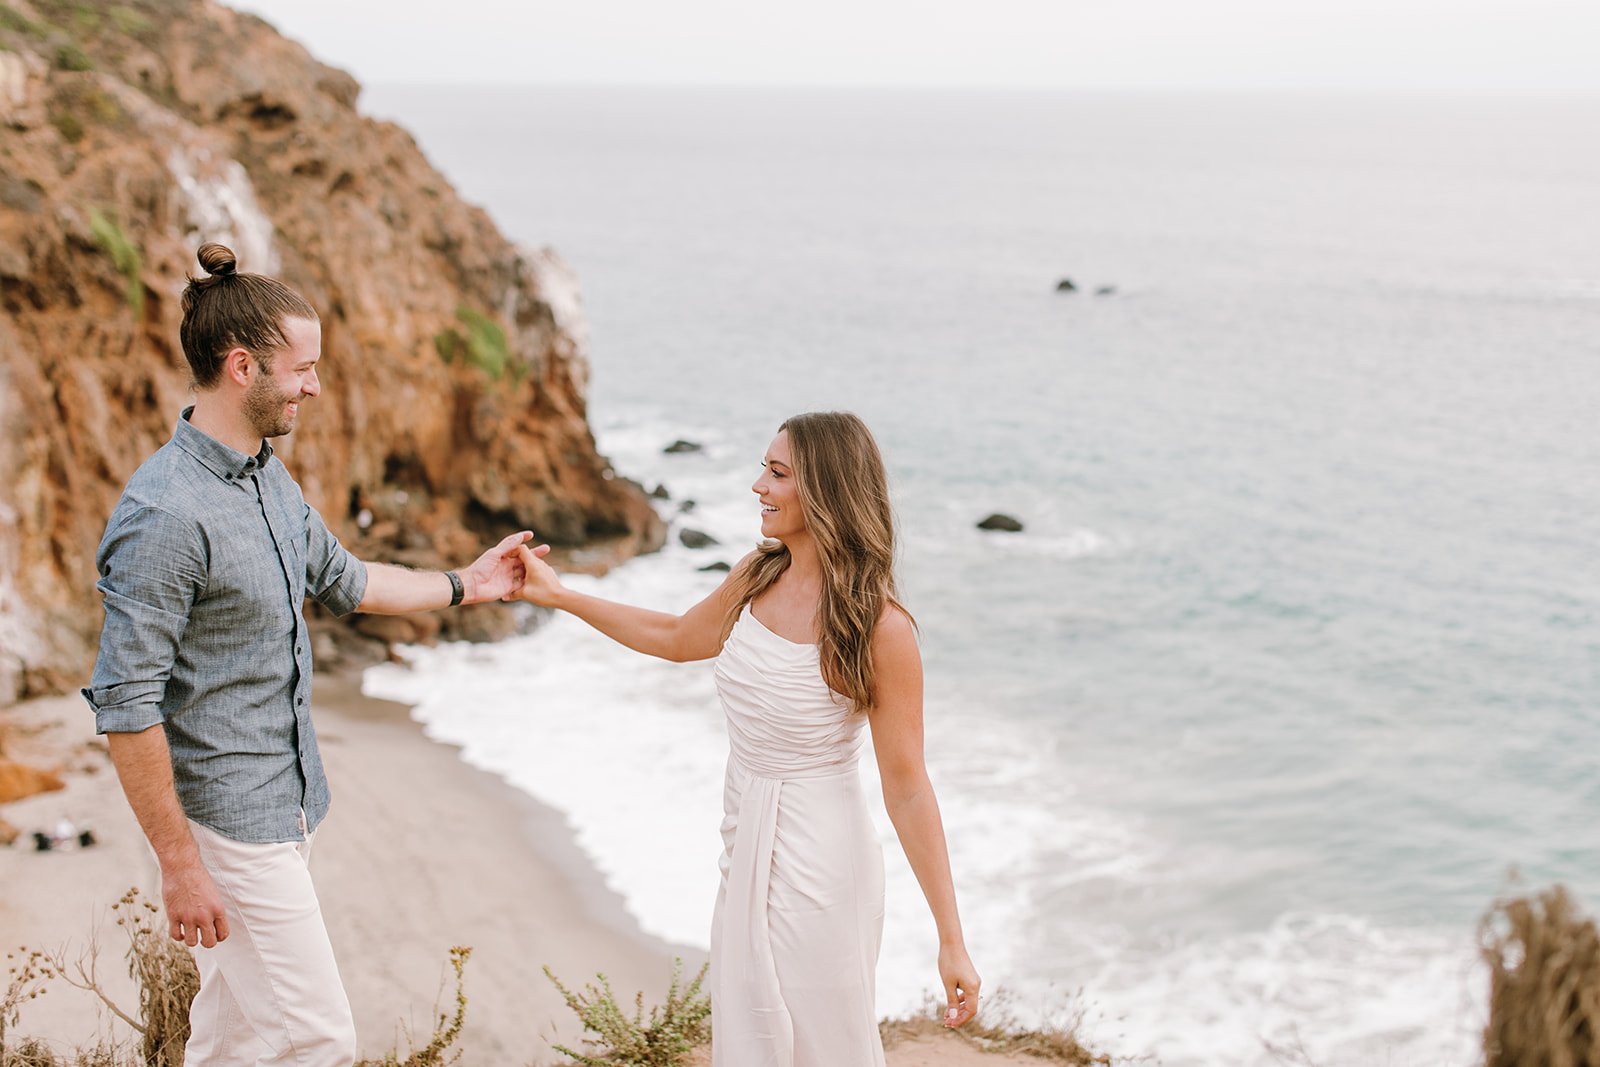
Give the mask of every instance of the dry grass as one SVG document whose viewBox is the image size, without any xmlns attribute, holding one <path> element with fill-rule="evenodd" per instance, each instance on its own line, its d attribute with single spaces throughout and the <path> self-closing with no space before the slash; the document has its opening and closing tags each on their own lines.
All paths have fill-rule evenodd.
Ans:
<svg viewBox="0 0 1600 1067">
<path fill-rule="evenodd" d="M 1088 1049 L 1075 1035 L 1083 1019 L 1083 1009 L 1074 1003 L 1060 1012 L 1060 1021 L 1033 1028 L 1020 1023 L 1003 990 L 985 1000 L 979 1017 L 957 1030 L 948 1030 L 943 1023 L 945 1003 L 931 997 L 920 1012 L 880 1023 L 880 1032 L 886 1049 L 904 1040 L 951 1034 L 981 1051 L 1035 1057 L 1047 1063 L 1064 1064 L 1074 1067 L 1109 1067 L 1112 1061 L 1109 1055 Z"/>
<path fill-rule="evenodd" d="M 1582 915 L 1563 886 L 1556 886 L 1535 897 L 1499 901 L 1481 926 L 1482 952 L 1490 970 L 1489 1021 L 1484 1033 L 1485 1067 L 1592 1067 L 1600 1062 L 1600 934 L 1593 920 Z"/>
<path fill-rule="evenodd" d="M 567 989 L 546 966 L 544 972 L 585 1027 L 587 1052 L 581 1053 L 557 1044 L 554 1049 L 585 1067 L 677 1067 L 687 1063 L 694 1051 L 710 1040 L 710 999 L 700 991 L 709 965 L 704 966 L 687 987 L 680 987 L 682 959 L 675 959 L 666 999 L 661 1006 L 652 1008 L 647 1023 L 644 1017 L 643 992 L 636 994 L 633 1013 L 629 1014 L 618 1003 L 605 975 L 597 975 L 599 986 L 587 983 L 582 994 Z"/>
<path fill-rule="evenodd" d="M 51 953 L 22 949 L 8 955 L 8 981 L 0 1000 L 0 1067 L 184 1067 L 184 1047 L 189 1037 L 188 1011 L 200 983 L 192 956 L 181 943 L 172 941 L 159 921 L 159 908 L 132 889 L 111 908 L 128 937 L 127 964 L 138 989 L 138 1009 L 129 1011 L 108 996 L 97 974 L 99 947 L 92 935 L 85 951 L 69 964 L 63 952 Z M 137 1035 L 131 1043 L 98 1045 L 60 1054 L 42 1042 L 30 1039 L 8 1046 L 6 1036 L 8 1027 L 15 1027 L 24 1004 L 47 992 L 53 981 L 93 994 Z M 464 1026 L 466 1006 L 463 973 L 470 948 L 452 948 L 449 958 L 455 975 L 454 1012 L 439 1014 L 436 1029 L 427 1042 L 402 1058 L 393 1051 L 380 1059 L 363 1061 L 356 1067 L 446 1067 L 460 1057 L 452 1049 Z"/>
<path fill-rule="evenodd" d="M 404 1059 L 400 1059 L 397 1052 L 388 1053 L 380 1059 L 359 1061 L 354 1067 L 444 1067 L 457 1061 L 462 1053 L 453 1048 L 464 1027 L 467 999 L 464 990 L 464 967 L 472 952 L 471 947 L 455 946 L 450 951 L 449 957 L 455 980 L 454 1013 L 439 1012 L 434 1032 L 427 1043 L 418 1049 L 412 1041 L 412 1051 Z"/>
</svg>

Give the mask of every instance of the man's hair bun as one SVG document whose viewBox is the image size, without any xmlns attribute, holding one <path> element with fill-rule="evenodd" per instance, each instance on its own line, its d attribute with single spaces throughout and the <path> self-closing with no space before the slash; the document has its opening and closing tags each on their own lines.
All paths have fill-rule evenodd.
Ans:
<svg viewBox="0 0 1600 1067">
<path fill-rule="evenodd" d="M 197 259 L 206 273 L 214 277 L 222 277 L 234 275 L 237 269 L 236 256 L 231 249 L 219 243 L 202 244 L 197 252 Z"/>
</svg>

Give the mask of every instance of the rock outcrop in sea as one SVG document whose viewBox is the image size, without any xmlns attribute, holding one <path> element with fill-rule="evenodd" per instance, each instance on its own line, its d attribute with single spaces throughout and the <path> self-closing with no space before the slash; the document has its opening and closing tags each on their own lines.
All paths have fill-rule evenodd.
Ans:
<svg viewBox="0 0 1600 1067">
<path fill-rule="evenodd" d="M 466 564 L 485 545 L 521 527 L 596 561 L 659 547 L 665 532 L 644 494 L 598 454 L 586 417 L 586 331 L 574 275 L 553 252 L 514 246 L 482 210 L 464 203 L 402 128 L 361 115 L 355 79 L 318 61 L 263 21 L 205 0 L 131 0 L 118 4 L 60 0 L 0 0 L 0 703 L 75 687 L 85 679 L 101 617 L 92 555 L 127 476 L 166 438 L 188 395 L 188 374 L 178 343 L 178 298 L 201 241 L 220 240 L 238 253 L 242 270 L 276 274 L 305 293 L 323 317 L 323 390 L 278 452 L 330 525 L 359 555 L 417 566 Z M 505 631 L 495 605 L 448 614 L 444 633 Z"/>
</svg>

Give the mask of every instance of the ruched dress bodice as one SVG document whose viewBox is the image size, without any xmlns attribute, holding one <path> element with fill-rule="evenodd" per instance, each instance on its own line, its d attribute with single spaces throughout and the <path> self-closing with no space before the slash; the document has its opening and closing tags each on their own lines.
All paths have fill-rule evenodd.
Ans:
<svg viewBox="0 0 1600 1067">
<path fill-rule="evenodd" d="M 728 724 L 730 751 L 725 782 L 721 881 L 712 934 L 713 1067 L 881 1067 L 884 1061 L 876 1023 L 874 984 L 883 915 L 883 857 L 866 806 L 858 770 L 867 719 L 823 682 L 816 646 L 788 641 L 767 628 L 744 607 L 715 662 L 715 682 Z"/>
</svg>

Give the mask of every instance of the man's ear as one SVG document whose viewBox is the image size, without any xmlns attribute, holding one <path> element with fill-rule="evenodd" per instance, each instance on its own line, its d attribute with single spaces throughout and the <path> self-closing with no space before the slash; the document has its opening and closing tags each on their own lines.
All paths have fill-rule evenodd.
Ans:
<svg viewBox="0 0 1600 1067">
<path fill-rule="evenodd" d="M 255 372 L 254 360 L 248 350 L 242 347 L 233 347 L 225 354 L 222 367 L 223 375 L 229 380 L 241 386 L 248 386 L 251 374 Z"/>
</svg>

